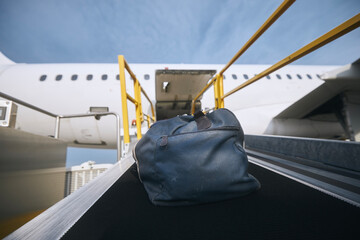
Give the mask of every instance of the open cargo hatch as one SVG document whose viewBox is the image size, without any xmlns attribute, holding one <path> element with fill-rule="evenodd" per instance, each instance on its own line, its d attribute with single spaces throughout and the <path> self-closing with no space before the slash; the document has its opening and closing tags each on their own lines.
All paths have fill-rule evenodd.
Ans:
<svg viewBox="0 0 360 240">
<path fill-rule="evenodd" d="M 191 101 L 206 85 L 216 72 L 216 70 L 156 70 L 155 78 L 156 92 L 156 116 L 157 120 L 160 120 L 169 118 L 184 114 L 190 114 L 191 110 Z M 201 104 L 200 99 L 196 103 L 196 111 L 201 109 Z"/>
</svg>

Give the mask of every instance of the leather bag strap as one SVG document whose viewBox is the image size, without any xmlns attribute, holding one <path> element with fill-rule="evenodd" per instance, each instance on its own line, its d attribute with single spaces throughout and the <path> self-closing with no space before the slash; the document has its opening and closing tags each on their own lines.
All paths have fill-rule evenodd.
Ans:
<svg viewBox="0 0 360 240">
<path fill-rule="evenodd" d="M 197 126 L 197 130 L 202 130 L 210 128 L 211 124 L 211 122 L 202 111 L 199 111 L 194 114 L 194 118 L 196 122 Z"/>
</svg>

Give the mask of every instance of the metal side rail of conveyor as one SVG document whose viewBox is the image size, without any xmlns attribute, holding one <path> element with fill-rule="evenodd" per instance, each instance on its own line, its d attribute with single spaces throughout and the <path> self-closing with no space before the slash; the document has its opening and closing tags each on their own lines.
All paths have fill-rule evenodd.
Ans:
<svg viewBox="0 0 360 240">
<path fill-rule="evenodd" d="M 318 190 L 345 201 L 360 208 L 360 143 L 345 141 L 340 141 L 302 138 L 290 137 L 246 135 L 246 149 L 250 162 L 282 175 Z"/>
</svg>

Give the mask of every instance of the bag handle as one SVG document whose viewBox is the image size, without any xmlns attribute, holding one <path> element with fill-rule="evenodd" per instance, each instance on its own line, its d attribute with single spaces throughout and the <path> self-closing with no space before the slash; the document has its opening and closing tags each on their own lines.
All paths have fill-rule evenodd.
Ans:
<svg viewBox="0 0 360 240">
<path fill-rule="evenodd" d="M 211 124 L 211 122 L 202 111 L 199 111 L 194 114 L 194 118 L 196 122 L 197 126 L 197 130 L 202 130 L 210 128 Z"/>
</svg>

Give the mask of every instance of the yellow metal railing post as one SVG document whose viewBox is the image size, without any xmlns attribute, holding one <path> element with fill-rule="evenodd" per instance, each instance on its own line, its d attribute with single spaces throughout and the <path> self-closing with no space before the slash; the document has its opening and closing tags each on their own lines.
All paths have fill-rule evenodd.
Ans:
<svg viewBox="0 0 360 240">
<path fill-rule="evenodd" d="M 124 152 L 128 152 L 127 151 L 129 147 L 130 140 L 128 116 L 127 100 L 131 101 L 135 106 L 136 121 L 137 133 L 137 139 L 141 139 L 142 135 L 141 131 L 142 123 L 144 120 L 144 115 L 146 115 L 149 129 L 150 127 L 150 121 L 155 122 L 155 114 L 154 107 L 150 99 L 146 93 L 142 88 L 139 81 L 131 70 L 128 64 L 122 55 L 118 55 L 119 69 L 119 77 L 121 89 L 122 110 L 123 116 L 124 138 L 125 147 Z M 125 69 L 127 70 L 134 82 L 134 97 L 130 96 L 126 91 Z M 141 92 L 146 97 L 150 104 L 151 109 L 152 113 L 152 118 L 142 112 Z"/>
<path fill-rule="evenodd" d="M 223 75 L 221 74 L 218 75 L 218 79 L 217 82 L 218 80 L 219 90 L 219 108 L 224 108 L 224 99 L 222 98 L 224 95 L 223 77 Z"/>
<path fill-rule="evenodd" d="M 214 89 L 215 105 L 215 109 L 224 108 L 224 101 L 222 97 L 224 95 L 223 82 L 223 75 L 217 74 L 216 77 L 216 81 L 214 83 Z"/>
<path fill-rule="evenodd" d="M 127 98 L 126 88 L 125 75 L 125 61 L 124 56 L 120 55 L 118 56 L 119 68 L 119 75 L 121 90 L 122 111 L 123 120 L 124 138 L 124 142 L 125 144 L 129 144 L 130 143 L 129 126 L 128 117 Z"/>
<path fill-rule="evenodd" d="M 150 116 L 146 115 L 146 119 L 148 126 L 149 129 L 150 127 L 150 119 L 151 121 Z"/>
<path fill-rule="evenodd" d="M 140 85 L 141 92 L 144 94 L 145 97 L 148 101 L 149 102 L 152 114 L 152 119 L 151 117 L 152 121 L 156 122 L 155 121 L 155 114 L 154 107 L 150 99 L 146 93 L 141 87 Z"/>
<path fill-rule="evenodd" d="M 219 100 L 218 102 L 219 96 L 219 94 L 218 87 L 219 89 L 217 76 L 219 75 L 216 75 L 216 80 L 214 82 L 214 93 L 215 105 L 215 109 L 218 109 L 219 107 Z"/>
<path fill-rule="evenodd" d="M 141 126 L 143 118 L 142 112 L 141 97 L 141 88 L 138 80 L 135 77 L 134 82 L 134 93 L 136 102 L 135 106 L 136 110 L 136 119 L 137 135 L 137 139 L 141 139 L 142 135 L 141 132 Z"/>
</svg>

